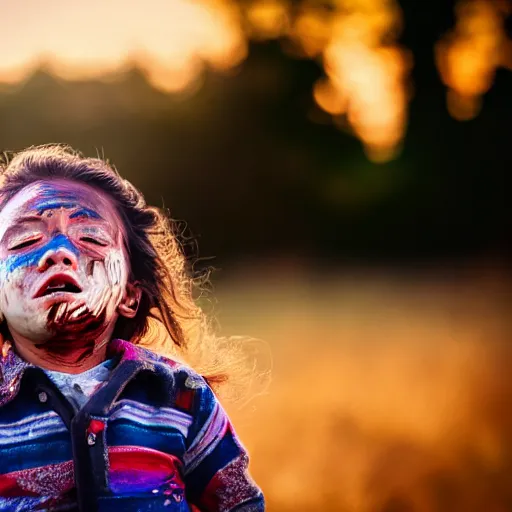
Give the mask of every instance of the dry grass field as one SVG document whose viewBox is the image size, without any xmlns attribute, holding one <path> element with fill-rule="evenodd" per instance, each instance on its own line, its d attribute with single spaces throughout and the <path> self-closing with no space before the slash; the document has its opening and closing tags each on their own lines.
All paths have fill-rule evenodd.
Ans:
<svg viewBox="0 0 512 512">
<path fill-rule="evenodd" d="M 453 272 L 446 269 L 404 273 L 353 269 L 337 275 L 312 275 L 301 272 L 245 274 L 236 275 L 216 286 L 218 316 L 225 334 L 249 334 L 265 340 L 273 353 L 273 377 L 269 389 L 243 407 L 227 405 L 238 431 L 250 453 L 252 473 L 265 492 L 269 512 L 312 511 L 373 512 L 501 512 L 512 510 L 512 355 L 508 338 L 510 286 L 499 272 L 472 268 Z"/>
</svg>

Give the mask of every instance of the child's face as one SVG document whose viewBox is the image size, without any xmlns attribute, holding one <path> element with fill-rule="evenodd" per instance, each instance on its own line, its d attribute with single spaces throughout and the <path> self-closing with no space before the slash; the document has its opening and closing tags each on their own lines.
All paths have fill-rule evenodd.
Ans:
<svg viewBox="0 0 512 512">
<path fill-rule="evenodd" d="M 60 179 L 36 182 L 24 188 L 8 201 L 0 213 L 0 311 L 6 319 L 9 328 L 35 342 L 43 342 L 53 337 L 74 338 L 84 332 L 114 324 L 118 316 L 117 308 L 125 293 L 129 272 L 129 262 L 125 248 L 123 224 L 111 199 L 105 194 L 87 185 L 69 180 Z"/>
</svg>

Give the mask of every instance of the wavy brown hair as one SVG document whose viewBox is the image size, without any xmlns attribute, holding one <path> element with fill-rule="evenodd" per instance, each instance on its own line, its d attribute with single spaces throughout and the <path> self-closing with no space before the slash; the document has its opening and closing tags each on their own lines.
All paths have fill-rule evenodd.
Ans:
<svg viewBox="0 0 512 512">
<path fill-rule="evenodd" d="M 4 153 L 0 167 L 0 208 L 21 189 L 37 180 L 67 179 L 86 184 L 101 190 L 111 198 L 124 224 L 127 236 L 125 242 L 131 265 L 130 280 L 139 282 L 143 294 L 136 316 L 132 319 L 119 317 L 112 336 L 128 340 L 135 344 L 142 344 L 155 351 L 181 359 L 192 366 L 205 377 L 218 392 L 220 385 L 237 374 L 239 384 L 248 378 L 253 381 L 253 370 L 247 358 L 248 354 L 240 338 L 220 338 L 214 333 L 213 322 L 196 303 L 198 292 L 204 290 L 206 280 L 193 275 L 179 240 L 177 225 L 163 210 L 147 205 L 141 192 L 119 174 L 109 162 L 99 158 L 87 158 L 68 146 L 53 144 L 33 147 L 12 154 Z"/>
</svg>

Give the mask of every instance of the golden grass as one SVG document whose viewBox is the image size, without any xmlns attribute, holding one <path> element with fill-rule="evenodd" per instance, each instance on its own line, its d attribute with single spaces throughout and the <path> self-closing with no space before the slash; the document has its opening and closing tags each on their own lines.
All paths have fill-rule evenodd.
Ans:
<svg viewBox="0 0 512 512">
<path fill-rule="evenodd" d="M 417 276 L 362 271 L 340 276 L 295 276 L 269 279 L 238 276 L 218 287 L 219 317 L 225 334 L 247 334 L 265 339 L 273 351 L 273 379 L 269 390 L 241 410 L 227 406 L 241 438 L 251 454 L 251 473 L 264 490 L 270 512 L 306 511 L 389 512 L 459 512 L 512 510 L 512 389 L 510 371 L 511 354 L 507 344 L 508 311 L 507 286 L 500 276 L 470 274 L 454 278 L 448 273 Z"/>
</svg>

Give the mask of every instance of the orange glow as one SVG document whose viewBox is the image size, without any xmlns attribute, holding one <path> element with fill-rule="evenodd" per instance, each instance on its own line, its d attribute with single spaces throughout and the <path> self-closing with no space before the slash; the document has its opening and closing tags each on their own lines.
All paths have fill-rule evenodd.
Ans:
<svg viewBox="0 0 512 512">
<path fill-rule="evenodd" d="M 305 0 L 297 4 L 287 0 L 250 0 L 241 4 L 233 0 L 147 0 L 143 3 L 127 3 L 121 0 L 112 0 L 106 3 L 96 0 L 83 3 L 47 0 L 44 9 L 45 24 L 40 22 L 41 4 L 36 0 L 10 4 L 3 12 L 4 30 L 0 32 L 0 49 L 4 58 L 0 64 L 0 80 L 11 83 L 23 80 L 35 67 L 36 62 L 45 62 L 45 68 L 57 76 L 70 80 L 95 79 L 116 75 L 135 65 L 142 69 L 153 86 L 167 93 L 193 91 L 201 85 L 203 71 L 207 66 L 217 70 L 227 70 L 239 64 L 247 55 L 248 39 L 287 38 L 288 48 L 296 54 L 322 60 L 327 77 L 314 87 L 313 96 L 319 107 L 336 116 L 343 115 L 352 132 L 363 142 L 367 154 L 373 161 L 386 161 L 396 155 L 405 131 L 407 112 L 406 76 L 409 65 L 408 55 L 394 43 L 402 24 L 401 13 L 396 0 Z"/>
<path fill-rule="evenodd" d="M 346 99 L 341 94 L 339 89 L 330 80 L 322 79 L 315 83 L 313 93 L 315 100 L 320 107 L 331 115 L 337 115 L 345 113 L 347 105 Z"/>
<path fill-rule="evenodd" d="M 375 162 L 385 162 L 396 156 L 405 132 L 408 96 L 406 75 L 411 63 L 410 56 L 394 43 L 402 24 L 401 12 L 395 0 L 342 0 L 331 4 L 332 9 L 327 9 L 323 3 L 305 2 L 291 27 L 289 35 L 301 55 L 321 58 L 328 78 L 323 78 L 314 86 L 313 95 L 319 107 L 333 115 L 345 114 L 345 120 L 334 119 L 337 126 L 345 126 L 347 121 L 354 134 L 362 140 L 368 157 Z"/>
<path fill-rule="evenodd" d="M 271 39 L 279 37 L 287 32 L 290 23 L 289 16 L 289 8 L 288 4 L 278 0 L 257 0 L 250 4 L 246 12 L 246 16 L 249 27 L 250 35 L 256 39 Z"/>
<path fill-rule="evenodd" d="M 148 0 L 142 3 L 127 3 L 120 0 L 113 0 L 106 3 L 95 0 L 84 3 L 73 3 L 60 0 L 47 0 L 44 5 L 44 23 L 40 22 L 41 4 L 35 0 L 28 0 L 22 3 L 12 3 L 3 10 L 3 29 L 0 34 L 0 47 L 3 51 L 0 66 L 0 79 L 5 82 L 21 81 L 33 70 L 36 62 L 44 62 L 46 68 L 57 76 L 70 80 L 96 78 L 123 71 L 129 65 L 138 65 L 146 71 L 148 78 L 154 86 L 168 92 L 180 91 L 196 83 L 205 65 L 209 65 L 216 69 L 228 69 L 240 62 L 246 55 L 246 44 L 237 9 L 227 0 L 175 0 L 168 2 L 161 0 Z"/>
<path fill-rule="evenodd" d="M 298 43 L 302 54 L 311 58 L 319 56 L 327 45 L 331 36 L 332 14 L 320 9 L 309 8 L 300 13 L 295 20 L 290 32 L 290 36 L 294 42 Z"/>
<path fill-rule="evenodd" d="M 220 302 L 225 305 L 222 323 L 227 333 L 237 330 L 252 333 L 272 343 L 273 379 L 267 394 L 254 400 L 254 413 L 231 411 L 235 424 L 250 452 L 253 475 L 265 492 L 269 511 L 307 511 L 385 512 L 398 511 L 431 512 L 510 511 L 509 484 L 512 415 L 508 414 L 511 402 L 509 328 L 507 294 L 511 283 L 505 277 L 480 275 L 446 281 L 446 268 L 414 276 L 363 269 L 338 276 L 329 271 L 322 282 L 301 270 L 282 278 L 284 265 L 277 271 L 269 267 L 256 274 L 238 274 L 220 288 Z"/>
<path fill-rule="evenodd" d="M 387 161 L 394 157 L 405 132 L 407 100 L 405 75 L 409 67 L 408 55 L 397 46 L 383 43 L 393 34 L 397 32 L 401 20 L 396 5 L 382 0 L 350 2 L 351 14 L 339 14 L 333 25 L 331 38 L 323 53 L 325 70 L 333 87 L 337 89 L 340 97 L 346 98 L 347 105 L 346 110 L 347 118 L 356 135 L 362 140 L 368 157 L 375 162 Z M 314 97 L 323 109 L 325 104 L 320 103 L 318 94 Z"/>
<path fill-rule="evenodd" d="M 436 47 L 436 60 L 443 81 L 449 88 L 447 104 L 450 113 L 455 119 L 466 120 L 474 118 L 479 113 L 481 96 L 490 89 L 497 67 L 511 67 L 512 45 L 507 38 L 504 25 L 505 18 L 511 9 L 506 3 L 490 0 L 464 0 L 458 2 L 456 11 L 457 21 L 455 29 L 441 40 Z"/>
<path fill-rule="evenodd" d="M 30 71 L 42 63 L 40 61 L 33 59 L 30 63 L 26 63 L 16 64 L 8 68 L 4 68 L 0 67 L 0 83 L 7 84 L 16 84 L 22 82 L 26 78 Z"/>
<path fill-rule="evenodd" d="M 100 79 L 114 76 L 135 65 L 143 70 L 149 82 L 156 88 L 168 93 L 196 90 L 201 84 L 202 71 L 208 66 L 216 70 L 228 70 L 246 58 L 248 38 L 264 40 L 284 37 L 306 57 L 322 59 L 328 77 L 314 86 L 314 98 L 321 108 L 334 115 L 343 114 L 355 135 L 361 139 L 370 158 L 375 161 L 387 160 L 393 157 L 405 131 L 406 115 L 405 73 L 408 69 L 404 51 L 392 43 L 401 25 L 400 11 L 395 0 L 340 0 L 327 5 L 313 0 L 303 2 L 294 8 L 289 0 L 253 0 L 241 6 L 234 0 L 147 0 L 143 3 L 127 3 L 121 0 L 112 0 L 106 3 L 96 0 L 85 3 L 67 2 L 63 0 L 46 0 L 44 8 L 45 23 L 41 23 L 41 4 L 36 0 L 28 0 L 22 3 L 12 3 L 3 12 L 3 29 L 0 33 L 0 48 L 3 58 L 0 64 L 0 81 L 15 83 L 24 80 L 39 63 L 56 76 L 69 80 Z"/>
<path fill-rule="evenodd" d="M 200 85 L 205 66 L 220 71 L 229 70 L 244 60 L 248 50 L 248 39 L 287 38 L 287 47 L 293 54 L 321 60 L 327 76 L 314 86 L 313 96 L 318 106 L 335 117 L 335 126 L 347 126 L 361 140 L 370 159 L 381 163 L 396 156 L 406 129 L 408 96 L 407 76 L 411 63 L 410 55 L 395 42 L 403 23 L 397 0 L 307 0 L 297 3 L 286 0 L 251 0 L 241 5 L 234 0 L 147 0 L 143 3 L 127 3 L 122 0 L 91 0 L 86 3 L 46 0 L 43 11 L 39 0 L 27 0 L 23 2 L 11 2 L 3 11 L 3 24 L 0 33 L 0 83 L 21 83 L 38 65 L 66 80 L 99 79 L 116 75 L 135 65 L 142 69 L 153 86 L 167 93 L 196 90 Z M 456 28 L 436 45 L 436 60 L 443 81 L 449 88 L 447 103 L 450 112 L 456 119 L 472 119 L 479 113 L 482 95 L 490 88 L 497 67 L 512 67 L 512 42 L 506 38 L 504 19 L 511 11 L 511 3 L 500 0 L 459 0 Z"/>
</svg>

